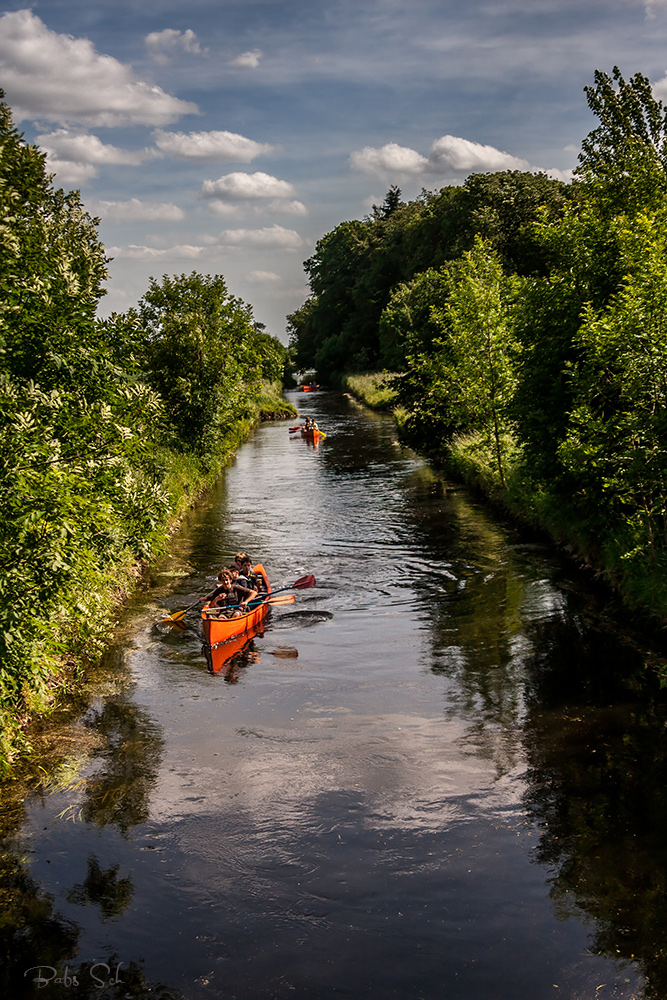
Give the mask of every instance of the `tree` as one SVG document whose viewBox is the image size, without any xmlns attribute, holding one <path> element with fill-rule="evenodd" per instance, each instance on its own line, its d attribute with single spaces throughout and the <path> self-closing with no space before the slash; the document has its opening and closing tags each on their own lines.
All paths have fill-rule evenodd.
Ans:
<svg viewBox="0 0 667 1000">
<path fill-rule="evenodd" d="M 452 269 L 453 282 L 448 299 L 443 308 L 434 312 L 446 333 L 447 349 L 452 361 L 444 369 L 449 382 L 449 392 L 456 408 L 460 409 L 468 424 L 487 433 L 493 444 L 500 483 L 505 488 L 503 432 L 507 429 L 509 406 L 516 384 L 514 355 L 518 347 L 513 334 L 510 318 L 510 304 L 516 292 L 516 282 L 504 275 L 498 254 L 494 252 L 489 243 L 478 237 L 471 251 L 467 252 L 458 266 Z"/>
<path fill-rule="evenodd" d="M 173 432 L 172 439 L 176 446 L 203 454 L 214 451 L 222 429 L 237 418 L 245 390 L 260 376 L 261 361 L 253 352 L 257 336 L 250 306 L 229 294 L 225 280 L 221 275 L 205 276 L 194 272 L 175 276 L 163 275 L 161 282 L 151 277 L 149 289 L 139 302 L 138 312 L 143 342 L 143 363 L 151 383 L 164 401 Z"/>
<path fill-rule="evenodd" d="M 667 112 L 662 103 L 654 98 L 648 78 L 638 73 L 628 81 L 623 78 L 618 67 L 614 66 L 611 76 L 597 69 L 594 74 L 595 86 L 586 86 L 585 91 L 589 107 L 601 123 L 583 140 L 578 173 L 584 180 L 602 186 L 611 211 L 630 209 L 634 205 L 658 205 L 667 190 Z"/>
</svg>

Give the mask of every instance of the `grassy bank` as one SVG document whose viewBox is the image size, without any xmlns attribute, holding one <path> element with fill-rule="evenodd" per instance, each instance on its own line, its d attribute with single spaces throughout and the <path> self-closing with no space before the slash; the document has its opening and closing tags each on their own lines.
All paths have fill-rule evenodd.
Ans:
<svg viewBox="0 0 667 1000">
<path fill-rule="evenodd" d="M 391 381 L 394 377 L 394 373 L 385 371 L 377 373 L 350 375 L 345 375 L 342 379 L 342 387 L 358 400 L 373 409 L 388 411 L 392 412 L 400 427 L 403 420 L 404 411 L 396 405 L 397 394 L 391 386 Z"/>
<path fill-rule="evenodd" d="M 161 445 L 152 453 L 156 503 L 145 522 L 142 536 L 116 540 L 112 556 L 103 562 L 92 560 L 84 538 L 68 547 L 70 585 L 54 589 L 49 599 L 30 606 L 21 616 L 15 639 L 15 652 L 21 664 L 19 674 L 2 669 L 0 705 L 0 776 L 10 774 L 14 762 L 31 750 L 25 727 L 29 721 L 52 712 L 67 695 L 75 691 L 83 672 L 100 659 L 113 632 L 119 611 L 152 560 L 166 550 L 170 538 L 184 514 L 215 481 L 250 432 L 262 419 L 293 419 L 297 410 L 283 398 L 279 383 L 266 383 L 219 438 L 215 450 L 203 457 Z M 85 588 L 76 583 L 85 580 Z"/>
</svg>

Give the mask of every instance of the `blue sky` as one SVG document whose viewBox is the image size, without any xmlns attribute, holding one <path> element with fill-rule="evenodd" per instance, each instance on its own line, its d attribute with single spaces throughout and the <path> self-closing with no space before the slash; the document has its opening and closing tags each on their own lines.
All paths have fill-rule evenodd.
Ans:
<svg viewBox="0 0 667 1000">
<path fill-rule="evenodd" d="M 667 98 L 667 0 L 242 0 L 44 0 L 0 9 L 0 82 L 19 128 L 46 151 L 57 185 L 80 189 L 87 209 L 101 218 L 100 235 L 113 259 L 101 313 L 126 309 L 143 295 L 151 275 L 197 271 L 224 274 L 231 292 L 249 302 L 269 331 L 285 340 L 285 315 L 301 305 L 308 292 L 302 265 L 319 237 L 345 219 L 361 218 L 397 183 L 406 198 L 464 180 L 470 172 L 504 169 L 541 169 L 568 180 L 584 135 L 594 126 L 583 92 L 597 67 L 609 72 L 616 63 L 627 78 L 639 71 L 650 77 L 657 97 Z"/>
</svg>

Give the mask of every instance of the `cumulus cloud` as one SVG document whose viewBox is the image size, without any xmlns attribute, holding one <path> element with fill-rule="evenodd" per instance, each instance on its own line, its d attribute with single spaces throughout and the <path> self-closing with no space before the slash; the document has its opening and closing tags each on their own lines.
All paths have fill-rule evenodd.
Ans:
<svg viewBox="0 0 667 1000">
<path fill-rule="evenodd" d="M 171 96 L 155 85 L 138 77 L 132 69 L 110 56 L 99 54 L 89 40 L 53 32 L 29 9 L 5 13 L 0 18 L 0 77 L 16 121 L 30 119 L 108 127 L 136 124 L 160 126 L 172 123 L 185 114 L 198 113 L 197 105 Z"/>
<path fill-rule="evenodd" d="M 252 201 L 273 198 L 283 199 L 288 198 L 294 193 L 293 185 L 262 172 L 256 172 L 252 174 L 241 172 L 234 172 L 223 176 L 216 180 L 205 180 L 199 196 L 206 200 L 213 199 L 217 201 Z"/>
<path fill-rule="evenodd" d="M 397 173 L 402 174 L 416 174 L 423 173 L 428 165 L 428 160 L 423 156 L 411 148 L 401 146 L 395 143 L 389 143 L 380 148 L 366 147 L 351 154 L 350 160 L 354 168 L 367 173 L 384 175 Z"/>
<path fill-rule="evenodd" d="M 477 143 L 466 139 L 450 135 L 446 135 L 433 142 L 428 160 L 428 172 L 438 172 L 449 169 L 463 173 L 508 170 L 530 170 L 531 166 L 528 161 L 500 151 L 494 147 Z"/>
<path fill-rule="evenodd" d="M 231 61 L 230 65 L 236 68 L 247 69 L 257 68 L 263 55 L 262 51 L 258 49 L 254 49 L 241 54 Z"/>
<path fill-rule="evenodd" d="M 158 129 L 153 134 L 154 141 L 161 151 L 175 157 L 196 161 L 249 162 L 259 155 L 270 152 L 273 148 L 270 144 L 260 143 L 240 135 L 226 131 L 194 132 L 187 133 L 179 132 L 170 132 Z"/>
<path fill-rule="evenodd" d="M 129 245 L 125 247 L 115 246 L 107 248 L 107 252 L 115 259 L 124 259 L 146 261 L 157 259 L 196 259 L 207 253 L 210 248 L 193 245 L 178 245 L 168 248 L 160 249 L 143 245 Z"/>
<path fill-rule="evenodd" d="M 302 246 L 302 239 L 296 231 L 286 229 L 275 223 L 273 226 L 260 229 L 244 229 L 226 230 L 221 235 L 221 242 L 229 246 L 274 249 L 294 250 Z"/>
<path fill-rule="evenodd" d="M 261 270 L 254 270 L 248 273 L 248 279 L 255 284 L 271 284 L 280 283 L 282 280 L 280 276 L 274 272 Z"/>
<path fill-rule="evenodd" d="M 135 198 L 124 201 L 93 201 L 87 203 L 88 210 L 94 215 L 100 216 L 112 221 L 138 220 L 153 221 L 182 221 L 185 217 L 185 213 L 181 208 L 172 203 L 145 202 Z"/>
<path fill-rule="evenodd" d="M 463 177 L 470 173 L 494 172 L 506 170 L 537 171 L 545 169 L 531 165 L 529 161 L 500 150 L 492 146 L 481 144 L 458 136 L 444 135 L 434 142 L 427 157 L 410 148 L 391 143 L 379 148 L 367 147 L 350 155 L 351 165 L 356 169 L 381 178 L 420 176 Z M 562 179 L 569 179 L 572 173 L 549 168 L 544 172 Z"/>
<path fill-rule="evenodd" d="M 54 132 L 37 136 L 37 143 L 47 154 L 47 168 L 56 173 L 59 183 L 78 184 L 98 175 L 98 167 L 109 164 L 137 166 L 152 153 L 148 151 L 130 151 L 108 144 L 104 144 L 97 136 L 85 133 L 74 132 L 67 129 L 59 129 Z"/>
<path fill-rule="evenodd" d="M 274 211 L 283 214 L 299 216 L 304 216 L 308 214 L 308 210 L 302 202 L 295 200 L 290 201 L 277 199 L 270 202 L 267 207 L 270 211 Z"/>
<path fill-rule="evenodd" d="M 202 55 L 207 53 L 209 49 L 202 49 L 194 31 L 188 29 L 183 32 L 173 29 L 166 29 L 148 34 L 145 39 L 146 48 L 153 59 L 160 64 L 166 64 L 176 56 L 183 52 L 194 55 Z"/>
</svg>

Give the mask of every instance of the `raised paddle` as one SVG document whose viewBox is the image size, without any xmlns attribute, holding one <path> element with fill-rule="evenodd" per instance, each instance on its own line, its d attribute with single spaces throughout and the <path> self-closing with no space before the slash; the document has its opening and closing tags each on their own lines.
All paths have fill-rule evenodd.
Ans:
<svg viewBox="0 0 667 1000">
<path fill-rule="evenodd" d="M 271 596 L 287 590 L 298 589 L 307 589 L 316 585 L 316 581 L 314 575 L 307 575 L 300 578 L 291 585 L 277 589 L 271 592 Z M 187 612 L 191 610 L 199 604 L 207 600 L 210 595 L 207 595 L 185 609 L 166 616 L 161 619 L 160 623 L 177 622 L 181 621 Z"/>
<path fill-rule="evenodd" d="M 294 603 L 296 599 L 295 594 L 283 594 L 275 597 L 270 596 L 265 600 L 254 600 L 245 606 L 246 608 L 254 610 L 261 604 L 274 605 L 282 605 Z M 226 605 L 203 609 L 205 614 L 214 614 L 221 610 L 226 611 L 241 608 L 241 604 L 235 605 Z"/>
</svg>

